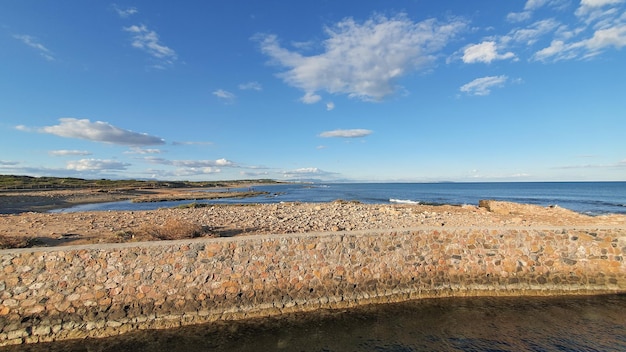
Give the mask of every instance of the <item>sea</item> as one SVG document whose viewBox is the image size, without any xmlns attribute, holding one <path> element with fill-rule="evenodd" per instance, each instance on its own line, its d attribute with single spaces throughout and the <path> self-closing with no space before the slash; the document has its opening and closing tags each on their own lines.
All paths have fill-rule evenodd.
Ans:
<svg viewBox="0 0 626 352">
<path fill-rule="evenodd" d="M 355 352 L 480 351 L 626 351 L 626 294 L 620 295 L 563 297 L 479 297 L 439 298 L 381 305 L 374 305 L 341 310 L 326 310 L 244 321 L 223 321 L 164 330 L 137 330 L 120 336 L 98 339 L 86 339 L 0 348 L 7 351 L 128 352 L 166 352 L 179 351 L 202 352 L 279 352 Z"/>
<path fill-rule="evenodd" d="M 479 200 L 489 199 L 547 206 L 558 206 L 589 215 L 616 214 L 626 214 L 626 182 L 500 182 L 478 183 L 447 183 L 289 183 L 255 186 L 254 190 L 268 193 L 260 196 L 240 199 L 198 200 L 146 203 L 133 203 L 129 201 L 78 205 L 73 207 L 54 210 L 53 212 L 102 211 L 111 210 L 153 210 L 159 208 L 174 207 L 194 202 L 215 204 L 234 203 L 326 202 L 338 200 L 355 201 L 371 204 L 389 204 L 393 203 L 422 204 L 478 205 Z M 241 191 L 250 189 L 233 189 L 231 191 Z"/>
</svg>

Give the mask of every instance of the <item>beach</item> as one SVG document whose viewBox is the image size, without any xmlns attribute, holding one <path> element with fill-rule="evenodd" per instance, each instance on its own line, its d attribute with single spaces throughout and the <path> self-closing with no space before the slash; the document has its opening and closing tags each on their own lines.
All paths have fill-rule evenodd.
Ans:
<svg viewBox="0 0 626 352">
<path fill-rule="evenodd" d="M 583 215 L 563 208 L 490 201 L 485 201 L 480 204 L 459 206 L 443 205 L 438 206 L 414 204 L 363 204 L 358 202 L 340 201 L 321 203 L 295 203 L 213 205 L 205 204 L 200 207 L 168 208 L 146 211 L 98 211 L 67 213 L 49 213 L 45 211 L 67 207 L 71 205 L 124 200 L 149 201 L 188 199 L 206 199 L 210 197 L 236 197 L 245 196 L 247 192 L 233 192 L 228 189 L 214 192 L 198 192 L 187 189 L 168 189 L 146 190 L 111 189 L 106 191 L 82 189 L 78 190 L 50 190 L 0 193 L 0 231 L 3 248 L 71 245 L 82 244 L 132 242 L 189 238 L 196 237 L 229 237 L 243 235 L 257 235 L 368 230 L 379 229 L 403 229 L 425 227 L 487 227 L 491 228 L 508 227 L 584 226 L 591 227 L 617 227 L 626 226 L 626 216 L 616 214 L 596 216 Z"/>
</svg>

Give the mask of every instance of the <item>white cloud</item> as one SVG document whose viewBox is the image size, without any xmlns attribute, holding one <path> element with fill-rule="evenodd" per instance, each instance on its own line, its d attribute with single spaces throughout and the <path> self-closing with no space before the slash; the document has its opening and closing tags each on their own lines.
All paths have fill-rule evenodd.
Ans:
<svg viewBox="0 0 626 352">
<path fill-rule="evenodd" d="M 173 64 L 173 62 L 177 60 L 177 55 L 174 50 L 160 43 L 158 34 L 154 31 L 150 30 L 144 25 L 133 25 L 123 29 L 132 34 L 132 41 L 131 45 L 136 48 L 144 51 L 154 58 L 158 59 L 161 64 Z M 159 67 L 163 67 L 160 64 Z"/>
<path fill-rule="evenodd" d="M 219 89 L 211 93 L 219 98 L 229 102 L 231 102 L 235 99 L 235 95 L 232 93 L 222 89 Z"/>
<path fill-rule="evenodd" d="M 300 101 L 306 104 L 313 104 L 318 102 L 323 98 L 319 95 L 315 94 L 311 92 L 307 92 L 304 96 L 300 98 Z"/>
<path fill-rule="evenodd" d="M 146 134 L 134 132 L 122 129 L 100 121 L 92 122 L 88 119 L 65 118 L 61 118 L 59 125 L 43 127 L 37 131 L 68 138 L 74 138 L 107 143 L 131 146 L 137 146 L 160 145 L 165 143 L 163 139 Z M 15 128 L 23 130 L 27 127 L 21 126 Z"/>
<path fill-rule="evenodd" d="M 53 150 L 48 152 L 49 155 L 54 156 L 82 156 L 91 155 L 92 153 L 87 151 L 75 150 Z"/>
<path fill-rule="evenodd" d="M 420 22 L 414 22 L 402 14 L 391 18 L 377 15 L 362 23 L 349 18 L 325 29 L 328 38 L 323 43 L 324 51 L 317 55 L 305 56 L 298 52 L 281 47 L 276 36 L 270 35 L 257 35 L 262 51 L 287 70 L 279 75 L 286 83 L 304 91 L 306 95 L 301 99 L 305 104 L 320 101 L 316 92 L 323 91 L 333 94 L 346 94 L 351 97 L 367 101 L 379 101 L 392 94 L 397 90 L 397 82 L 401 77 L 428 66 L 435 60 L 436 56 L 456 34 L 466 27 L 466 22 L 457 19 L 444 23 L 431 19 Z"/>
<path fill-rule="evenodd" d="M 548 0 L 527 0 L 527 1 L 524 8 L 526 10 L 535 10 L 543 6 L 550 1 Z"/>
<path fill-rule="evenodd" d="M 112 7 L 117 14 L 122 18 L 127 18 L 139 12 L 138 11 L 135 7 L 130 7 L 123 9 L 118 6 L 115 4 L 113 4 Z"/>
<path fill-rule="evenodd" d="M 112 170 L 125 170 L 130 164 L 117 161 L 113 160 L 89 159 L 83 159 L 76 161 L 71 161 L 67 163 L 67 170 L 84 171 L 89 171 Z"/>
<path fill-rule="evenodd" d="M 332 102 L 328 102 L 326 105 L 326 107 L 327 111 L 331 111 L 334 110 L 335 106 L 336 105 Z"/>
<path fill-rule="evenodd" d="M 618 49 L 626 46 L 626 24 L 619 27 L 614 27 L 595 31 L 593 37 L 588 39 L 581 42 L 581 44 L 592 52 L 596 52 L 608 47 L 612 46 Z"/>
<path fill-rule="evenodd" d="M 495 60 L 501 60 L 515 58 L 515 54 L 509 52 L 502 54 L 498 54 L 498 49 L 495 41 L 485 41 L 478 44 L 471 45 L 465 48 L 462 59 L 466 63 L 475 63 L 477 62 L 490 63 Z"/>
<path fill-rule="evenodd" d="M 39 54 L 47 60 L 50 61 L 56 60 L 55 59 L 51 51 L 42 44 L 35 38 L 30 35 L 18 34 L 13 36 L 14 38 L 20 40 L 25 44 L 29 46 L 38 50 Z"/>
<path fill-rule="evenodd" d="M 355 138 L 364 137 L 369 135 L 373 133 L 373 131 L 365 129 L 350 129 L 346 130 L 342 129 L 337 129 L 339 130 L 326 131 L 319 134 L 319 137 L 328 138 L 338 137 L 343 138 Z"/>
<path fill-rule="evenodd" d="M 502 75 L 500 76 L 489 76 L 476 79 L 464 85 L 459 90 L 470 95 L 477 95 L 482 96 L 489 95 L 492 88 L 497 87 L 502 87 L 509 77 Z"/>
<path fill-rule="evenodd" d="M 262 88 L 261 84 L 255 81 L 251 82 L 243 83 L 238 86 L 240 90 L 252 90 L 261 91 L 262 89 Z"/>
</svg>

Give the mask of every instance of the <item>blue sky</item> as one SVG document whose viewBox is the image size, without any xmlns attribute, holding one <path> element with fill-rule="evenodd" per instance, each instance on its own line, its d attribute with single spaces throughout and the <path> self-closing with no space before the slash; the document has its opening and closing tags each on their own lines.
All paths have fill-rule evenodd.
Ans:
<svg viewBox="0 0 626 352">
<path fill-rule="evenodd" d="M 288 180 L 432 182 L 437 181 L 543 181 L 626 180 L 626 0 L 430 1 L 115 1 L 56 1 L 8 0 L 0 2 L 0 174 L 175 180 L 217 180 L 266 178 Z"/>
</svg>

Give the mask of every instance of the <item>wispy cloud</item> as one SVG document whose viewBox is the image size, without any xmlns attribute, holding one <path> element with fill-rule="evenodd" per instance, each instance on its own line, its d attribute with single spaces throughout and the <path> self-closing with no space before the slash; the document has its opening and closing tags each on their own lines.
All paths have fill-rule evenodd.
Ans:
<svg viewBox="0 0 626 352">
<path fill-rule="evenodd" d="M 251 90 L 260 91 L 262 90 L 262 86 L 259 82 L 253 81 L 254 82 L 250 82 L 239 84 L 239 86 L 238 86 L 240 90 Z"/>
<path fill-rule="evenodd" d="M 161 154 L 163 151 L 159 149 L 151 148 L 147 148 L 131 147 L 131 149 L 123 153 L 126 154 L 137 154 L 141 155 L 152 154 Z"/>
<path fill-rule="evenodd" d="M 16 129 L 23 131 L 34 131 L 56 135 L 61 137 L 81 139 L 85 140 L 137 147 L 141 146 L 160 145 L 166 143 L 163 139 L 143 133 L 139 133 L 119 128 L 102 121 L 91 122 L 89 119 L 61 118 L 58 125 L 48 126 L 41 128 L 30 128 L 22 125 L 16 126 Z"/>
<path fill-rule="evenodd" d="M 137 13 L 139 13 L 138 12 L 137 8 L 133 7 L 123 8 L 119 7 L 117 4 L 113 4 L 112 7 L 115 12 L 122 18 L 127 18 Z"/>
<path fill-rule="evenodd" d="M 164 65 L 172 65 L 177 59 L 177 55 L 175 51 L 167 46 L 161 43 L 160 42 L 158 34 L 153 30 L 149 30 L 144 24 L 140 25 L 133 25 L 129 27 L 125 27 L 124 31 L 131 33 L 132 37 L 132 41 L 131 45 L 135 48 L 139 49 L 149 54 L 153 58 L 159 60 L 155 67 L 164 68 Z"/>
<path fill-rule="evenodd" d="M 470 95 L 477 95 L 482 96 L 489 95 L 492 88 L 497 87 L 502 87 L 508 79 L 508 77 L 504 75 L 498 76 L 489 76 L 476 79 L 460 87 L 460 91 L 464 92 Z"/>
<path fill-rule="evenodd" d="M 549 46 L 543 48 L 537 51 L 531 59 L 538 61 L 553 62 L 562 60 L 581 59 L 590 59 L 612 48 L 620 49 L 626 46 L 626 9 L 624 5 L 626 1 L 622 0 L 582 0 L 574 13 L 582 22 L 577 27 L 571 28 L 565 25 L 560 26 Z"/>
<path fill-rule="evenodd" d="M 305 167 L 292 170 L 288 170 L 281 172 L 284 179 L 295 181 L 324 180 L 335 180 L 339 179 L 340 174 L 335 172 L 326 171 L 315 167 Z"/>
<path fill-rule="evenodd" d="M 554 61 L 581 58 L 590 58 L 598 55 L 608 48 L 612 47 L 619 49 L 626 46 L 626 24 L 616 27 L 595 31 L 591 38 L 569 43 L 561 40 L 555 40 L 551 42 L 550 46 L 540 50 L 534 55 L 534 59 L 539 61 L 554 60 Z"/>
<path fill-rule="evenodd" d="M 0 160 L 0 166 L 14 166 L 19 164 L 18 162 L 12 161 L 8 161 Z"/>
<path fill-rule="evenodd" d="M 235 163 L 226 159 L 208 160 L 172 160 L 154 157 L 147 157 L 143 159 L 149 163 L 175 167 L 176 171 L 159 171 L 159 174 L 171 176 L 188 176 L 208 174 L 220 173 L 222 167 L 229 167 L 231 168 L 238 167 Z"/>
<path fill-rule="evenodd" d="M 37 50 L 42 57 L 49 61 L 54 61 L 55 58 L 50 50 L 42 44 L 34 37 L 29 35 L 21 34 L 17 34 L 12 37 L 19 40 L 23 43 Z"/>
<path fill-rule="evenodd" d="M 307 167 L 305 168 L 301 168 L 293 170 L 283 171 L 283 177 L 290 179 L 301 179 L 322 178 L 335 178 L 338 174 L 334 172 L 325 171 L 315 167 Z"/>
<path fill-rule="evenodd" d="M 181 145 L 211 145 L 215 144 L 213 142 L 205 141 L 175 141 L 171 143 L 173 144 L 172 145 L 178 146 Z"/>
<path fill-rule="evenodd" d="M 53 150 L 48 152 L 49 155 L 54 156 L 82 156 L 91 155 L 92 153 L 88 151 L 76 150 Z"/>
<path fill-rule="evenodd" d="M 616 5 L 624 2 L 624 0 L 581 0 L 579 8 L 576 11 L 576 15 L 580 16 L 584 16 L 589 14 L 594 11 L 596 11 L 608 5 Z"/>
<path fill-rule="evenodd" d="M 319 137 L 328 138 L 356 138 L 365 137 L 373 133 L 373 131 L 365 129 L 337 129 L 339 130 L 326 131 L 319 134 Z"/>
<path fill-rule="evenodd" d="M 229 103 L 232 103 L 234 100 L 236 96 L 232 93 L 222 89 L 215 90 L 212 94 L 225 101 Z"/>
<path fill-rule="evenodd" d="M 326 28 L 325 32 L 328 37 L 323 43 L 324 51 L 316 55 L 306 56 L 296 51 L 292 51 L 281 46 L 277 37 L 273 35 L 258 35 L 254 38 L 260 42 L 261 51 L 268 56 L 277 64 L 288 69 L 278 75 L 287 83 L 305 92 L 301 102 L 312 103 L 322 100 L 317 92 L 324 91 L 333 94 L 345 94 L 351 97 L 366 101 L 380 101 L 398 90 L 397 81 L 402 77 L 431 65 L 435 60 L 437 55 L 453 37 L 466 27 L 466 22 L 457 18 L 443 23 L 432 19 L 414 23 L 405 13 L 389 18 L 378 14 L 361 24 L 350 18 L 345 19 L 331 27 Z"/>
<path fill-rule="evenodd" d="M 156 164 L 166 165 L 180 167 L 193 168 L 216 167 L 236 167 L 235 163 L 224 158 L 215 160 L 171 160 L 162 158 L 150 157 L 146 157 L 145 160 L 151 163 Z"/>
<path fill-rule="evenodd" d="M 510 22 L 522 22 L 528 20 L 532 17 L 532 13 L 529 11 L 523 11 L 521 12 L 515 12 L 509 13 L 506 17 L 506 19 Z"/>
<path fill-rule="evenodd" d="M 555 169 L 605 169 L 622 168 L 626 168 L 626 159 L 617 162 L 605 164 L 589 164 L 571 165 L 555 167 Z"/>
<path fill-rule="evenodd" d="M 130 164 L 113 160 L 91 159 L 83 159 L 76 161 L 71 161 L 67 163 L 67 170 L 84 171 L 91 171 L 114 170 L 118 171 L 122 170 L 126 170 L 130 165 Z"/>
<path fill-rule="evenodd" d="M 510 43 L 526 45 L 531 45 L 535 43 L 544 36 L 552 33 L 561 26 L 559 22 L 554 19 L 545 19 L 534 22 L 526 27 L 512 29 L 508 34 L 507 34 L 499 38 L 500 43 Z"/>
<path fill-rule="evenodd" d="M 331 111 L 334 110 L 335 106 L 336 105 L 332 102 L 328 102 L 327 104 L 326 102 L 326 109 L 327 111 Z"/>
<path fill-rule="evenodd" d="M 270 173 L 266 171 L 242 171 L 239 173 L 242 177 L 249 178 L 268 177 L 270 176 Z"/>
</svg>

